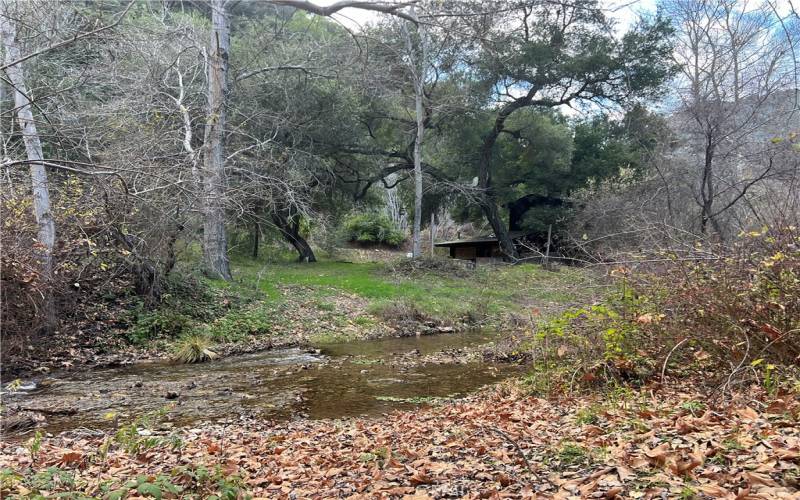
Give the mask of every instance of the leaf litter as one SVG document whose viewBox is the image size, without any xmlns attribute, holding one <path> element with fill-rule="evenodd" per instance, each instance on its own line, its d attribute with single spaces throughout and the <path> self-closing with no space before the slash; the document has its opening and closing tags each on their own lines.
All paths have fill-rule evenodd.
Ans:
<svg viewBox="0 0 800 500">
<path fill-rule="evenodd" d="M 0 465 L 23 475 L 55 466 L 74 472 L 84 494 L 103 497 L 101 487 L 120 485 L 131 478 L 167 474 L 179 467 L 203 465 L 240 478 L 248 494 L 255 498 L 619 498 L 696 498 L 753 499 L 800 498 L 800 403 L 795 395 L 774 399 L 767 405 L 746 394 L 726 404 L 697 406 L 704 396 L 689 389 L 654 387 L 628 391 L 621 396 L 606 399 L 599 408 L 597 395 L 547 400 L 521 394 L 513 384 L 506 384 L 452 403 L 410 411 L 399 411 L 377 418 L 282 422 L 244 420 L 179 430 L 181 447 L 163 443 L 135 452 L 112 445 L 104 457 L 98 451 L 110 435 L 75 431 L 43 439 L 35 462 L 29 449 L 19 443 L 3 444 Z M 4 494 L 25 496 L 31 492 L 19 482 L 6 482 Z M 581 423 L 588 407 L 598 412 L 592 423 Z"/>
</svg>

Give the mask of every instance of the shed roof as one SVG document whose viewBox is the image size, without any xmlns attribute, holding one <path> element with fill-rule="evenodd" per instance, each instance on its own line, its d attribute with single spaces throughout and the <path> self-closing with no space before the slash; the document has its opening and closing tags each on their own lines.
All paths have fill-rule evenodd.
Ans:
<svg viewBox="0 0 800 500">
<path fill-rule="evenodd" d="M 486 235 L 473 238 L 440 242 L 435 243 L 434 246 L 439 247 L 450 247 L 473 246 L 484 245 L 494 243 L 498 243 L 498 238 L 493 235 Z M 508 235 L 514 240 L 527 236 L 527 234 L 521 231 L 512 231 Z"/>
</svg>

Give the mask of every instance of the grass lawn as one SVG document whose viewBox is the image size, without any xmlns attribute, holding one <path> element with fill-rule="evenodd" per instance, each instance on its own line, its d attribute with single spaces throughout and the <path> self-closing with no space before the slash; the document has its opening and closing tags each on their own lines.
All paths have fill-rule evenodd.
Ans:
<svg viewBox="0 0 800 500">
<path fill-rule="evenodd" d="M 279 286 L 301 286 L 309 288 L 322 300 L 325 296 L 344 292 L 369 300 L 371 310 L 377 311 L 389 304 L 400 302 L 413 305 L 419 310 L 435 318 L 448 319 L 463 316 L 469 313 L 481 313 L 493 317 L 509 313 L 526 314 L 532 308 L 543 310 L 586 299 L 592 289 L 585 285 L 593 279 L 586 271 L 574 268 L 560 268 L 557 272 L 544 270 L 537 265 L 497 266 L 485 266 L 460 274 L 441 272 L 415 272 L 409 275 L 394 274 L 389 264 L 370 262 L 351 263 L 328 260 L 310 264 L 291 262 L 268 263 L 247 259 L 237 259 L 232 264 L 235 283 L 226 285 L 234 287 L 239 283 L 262 292 L 269 300 L 280 300 Z"/>
</svg>

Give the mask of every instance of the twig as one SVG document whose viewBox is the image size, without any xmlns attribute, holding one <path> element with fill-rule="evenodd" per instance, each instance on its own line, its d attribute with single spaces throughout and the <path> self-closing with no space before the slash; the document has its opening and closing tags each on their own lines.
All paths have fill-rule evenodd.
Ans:
<svg viewBox="0 0 800 500">
<path fill-rule="evenodd" d="M 660 382 L 661 381 L 662 386 L 664 382 L 666 368 L 669 360 L 673 353 L 681 346 L 688 341 L 688 337 L 682 340 L 673 347 L 666 357 L 662 366 Z"/>
<path fill-rule="evenodd" d="M 738 365 L 737 365 L 729 375 L 726 382 L 722 385 L 722 394 L 724 398 L 725 393 L 728 392 L 730 386 L 733 378 L 740 370 L 749 356 L 750 348 L 751 347 L 749 335 L 745 331 L 744 333 L 746 341 L 746 350 Z"/>
<path fill-rule="evenodd" d="M 0 71 L 4 70 L 10 67 L 21 63 L 29 59 L 36 57 L 45 53 L 73 43 L 84 38 L 90 37 L 111 29 L 119 25 L 128 12 L 134 4 L 136 0 L 131 0 L 122 12 L 112 24 L 106 25 L 88 32 L 78 34 L 69 39 L 58 42 L 27 55 L 6 63 L 0 66 Z"/>
<path fill-rule="evenodd" d="M 489 427 L 485 427 L 485 428 L 494 432 L 499 435 L 508 442 L 515 448 L 517 452 L 523 460 L 527 467 L 530 472 L 534 472 L 529 461 L 524 452 L 516 441 L 514 440 L 503 431 L 495 427 Z"/>
<path fill-rule="evenodd" d="M 569 390 L 570 394 L 572 392 L 573 384 L 576 376 L 579 370 L 583 368 L 583 366 L 579 365 L 574 371 L 570 379 Z"/>
</svg>

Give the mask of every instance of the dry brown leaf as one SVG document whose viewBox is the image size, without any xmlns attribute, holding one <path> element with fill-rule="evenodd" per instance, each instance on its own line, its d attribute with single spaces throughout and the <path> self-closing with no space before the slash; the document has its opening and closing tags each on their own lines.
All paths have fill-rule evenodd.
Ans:
<svg viewBox="0 0 800 500">
<path fill-rule="evenodd" d="M 71 452 L 67 452 L 63 454 L 59 462 L 63 465 L 67 465 L 79 463 L 83 460 L 83 453 L 73 451 Z"/>
<path fill-rule="evenodd" d="M 670 444 L 668 442 L 664 442 L 656 447 L 648 450 L 644 452 L 645 456 L 657 463 L 663 465 L 666 461 L 668 452 L 671 450 Z"/>
<path fill-rule="evenodd" d="M 756 411 L 749 407 L 744 407 L 746 408 L 737 409 L 735 412 L 739 417 L 746 421 L 754 421 L 758 419 L 760 415 Z"/>
<path fill-rule="evenodd" d="M 731 497 L 733 494 L 729 491 L 719 485 L 707 484 L 696 487 L 696 488 L 706 495 L 710 496 L 714 498 L 724 498 Z"/>
<path fill-rule="evenodd" d="M 778 486 L 778 483 L 766 474 L 749 471 L 744 473 L 744 476 L 748 482 L 753 485 Z"/>
<path fill-rule="evenodd" d="M 623 465 L 619 465 L 615 468 L 620 481 L 624 483 L 631 479 L 635 478 L 636 476 L 635 472 L 631 469 Z"/>
<path fill-rule="evenodd" d="M 434 483 L 434 479 L 428 475 L 422 472 L 418 471 L 409 478 L 410 483 L 415 486 L 423 484 L 430 484 Z"/>
</svg>

